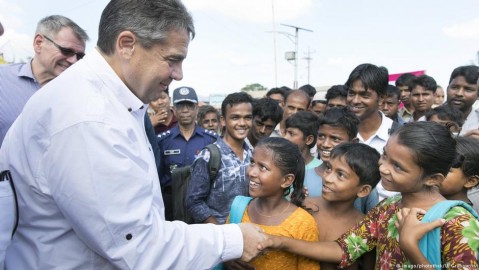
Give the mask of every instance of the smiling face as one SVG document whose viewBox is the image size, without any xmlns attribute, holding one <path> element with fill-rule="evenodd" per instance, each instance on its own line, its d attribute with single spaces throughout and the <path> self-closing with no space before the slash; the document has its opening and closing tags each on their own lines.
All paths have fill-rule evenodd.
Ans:
<svg viewBox="0 0 479 270">
<path fill-rule="evenodd" d="M 116 54 L 122 58 L 118 60 L 116 70 L 122 80 L 128 87 L 142 102 L 147 103 L 160 97 L 162 92 L 165 91 L 172 80 L 180 80 L 183 78 L 182 67 L 183 60 L 186 58 L 189 41 L 188 31 L 184 30 L 173 30 L 168 33 L 168 36 L 163 43 L 157 43 L 150 48 L 146 48 L 141 45 L 135 35 L 129 31 L 125 31 L 119 34 Z"/>
<path fill-rule="evenodd" d="M 252 125 L 252 103 L 239 103 L 231 106 L 227 104 L 226 111 L 226 115 L 222 115 L 221 118 L 222 126 L 226 127 L 223 136 L 225 141 L 231 140 L 236 141 L 243 141 L 247 136 L 250 129 Z"/>
<path fill-rule="evenodd" d="M 75 55 L 66 56 L 62 54 L 61 50 L 54 45 L 56 44 L 62 47 L 78 53 L 85 53 L 85 42 L 77 38 L 72 29 L 68 27 L 63 27 L 57 34 L 52 36 L 37 34 L 34 40 L 34 45 L 35 55 L 34 59 L 35 63 L 33 66 L 33 71 L 37 79 L 41 81 L 48 81 L 58 76 L 69 67 L 78 61 L 77 56 Z M 49 40 L 44 36 L 48 36 L 51 40 Z"/>
<path fill-rule="evenodd" d="M 384 188 L 389 191 L 397 191 L 403 193 L 412 193 L 420 191 L 423 189 L 423 182 L 422 175 L 423 171 L 415 161 L 415 154 L 408 148 L 398 142 L 397 136 L 392 135 L 388 141 L 384 149 L 384 152 L 379 161 L 379 168 L 381 176 L 381 182 Z"/>
<path fill-rule="evenodd" d="M 360 185 L 359 177 L 352 169 L 348 164 L 346 160 L 345 155 L 325 162 L 325 166 L 326 168 L 323 175 L 323 183 L 322 196 L 325 200 L 330 201 L 342 201 L 356 199 L 357 195 L 360 191 L 362 185 Z"/>
<path fill-rule="evenodd" d="M 288 178 L 294 177 L 292 174 L 284 175 L 282 171 L 275 165 L 273 151 L 262 146 L 254 148 L 253 158 L 247 170 L 247 174 L 250 181 L 249 190 L 250 197 L 282 197 L 285 188 L 289 186 L 291 183 Z"/>
<path fill-rule="evenodd" d="M 379 97 L 375 90 L 369 89 L 365 89 L 360 79 L 353 81 L 351 89 L 348 90 L 348 94 L 347 99 L 348 105 L 351 111 L 362 121 L 378 113 L 379 107 Z"/>
<path fill-rule="evenodd" d="M 317 142 L 317 146 L 320 158 L 324 162 L 330 159 L 331 152 L 335 146 L 343 142 L 349 141 L 353 138 L 350 138 L 345 128 L 339 127 L 334 127 L 328 124 L 324 124 L 319 127 Z"/>
</svg>

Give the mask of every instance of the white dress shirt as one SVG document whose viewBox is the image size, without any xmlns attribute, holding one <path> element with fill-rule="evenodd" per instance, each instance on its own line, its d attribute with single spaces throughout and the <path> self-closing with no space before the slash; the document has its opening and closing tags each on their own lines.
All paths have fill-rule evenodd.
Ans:
<svg viewBox="0 0 479 270">
<path fill-rule="evenodd" d="M 468 131 L 472 130 L 476 130 L 479 129 L 479 108 L 475 109 L 473 108 L 467 117 L 463 125 L 461 130 L 460 135 L 462 135 Z"/>
<path fill-rule="evenodd" d="M 164 209 L 154 157 L 144 129 L 144 115 L 147 107 L 129 90 L 99 53 L 94 50 L 47 85 L 30 99 L 22 112 L 7 134 L 0 151 L 0 170 L 9 169 L 14 180 L 19 202 L 19 225 L 6 254 L 6 269 L 207 269 L 222 261 L 240 257 L 243 250 L 242 233 L 237 225 L 190 225 L 180 222 L 167 222 L 164 218 Z"/>
</svg>

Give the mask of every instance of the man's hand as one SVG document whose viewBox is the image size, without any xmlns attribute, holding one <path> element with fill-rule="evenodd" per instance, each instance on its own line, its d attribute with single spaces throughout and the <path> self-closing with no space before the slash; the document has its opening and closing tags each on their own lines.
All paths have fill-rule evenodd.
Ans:
<svg viewBox="0 0 479 270">
<path fill-rule="evenodd" d="M 169 113 L 165 110 L 160 110 L 160 111 L 153 115 L 149 115 L 151 121 L 153 126 L 156 126 L 160 124 L 164 124 L 166 121 L 168 114 Z"/>
<path fill-rule="evenodd" d="M 240 223 L 239 226 L 242 232 L 243 236 L 243 253 L 241 259 L 242 260 L 247 262 L 251 260 L 257 256 L 260 252 L 262 251 L 258 249 L 259 243 L 265 239 L 265 235 L 262 229 L 256 225 L 249 223 Z"/>
</svg>

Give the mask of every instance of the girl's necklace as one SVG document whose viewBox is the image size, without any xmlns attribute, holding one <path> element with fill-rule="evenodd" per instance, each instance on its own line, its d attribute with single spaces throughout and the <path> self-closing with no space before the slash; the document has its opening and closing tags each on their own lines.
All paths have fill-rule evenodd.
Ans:
<svg viewBox="0 0 479 270">
<path fill-rule="evenodd" d="M 257 206 L 257 201 L 259 200 L 255 200 L 255 203 L 253 205 L 256 212 L 261 216 L 269 218 L 279 216 L 283 214 L 288 210 L 291 203 L 288 202 L 287 207 L 284 208 L 280 213 L 273 215 L 265 215 L 260 212 Z"/>
</svg>

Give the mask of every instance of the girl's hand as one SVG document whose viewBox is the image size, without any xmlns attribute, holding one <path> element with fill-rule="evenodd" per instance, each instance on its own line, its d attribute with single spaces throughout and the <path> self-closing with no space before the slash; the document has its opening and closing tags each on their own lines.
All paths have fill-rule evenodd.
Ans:
<svg viewBox="0 0 479 270">
<path fill-rule="evenodd" d="M 439 219 L 428 223 L 424 223 L 418 220 L 417 214 L 424 214 L 427 212 L 425 210 L 416 208 L 402 208 L 397 214 L 397 221 L 395 225 L 398 230 L 399 236 L 399 244 L 401 248 L 405 250 L 410 249 L 418 249 L 418 244 L 421 238 L 428 232 L 432 230 L 437 227 L 441 226 L 445 223 L 445 219 Z"/>
<path fill-rule="evenodd" d="M 266 238 L 267 239 L 265 239 L 259 243 L 258 248 L 260 250 L 263 252 L 267 249 L 270 248 L 277 249 L 281 248 L 282 244 L 282 240 L 283 238 L 279 236 L 275 236 L 267 234 L 265 234 Z"/>
</svg>

